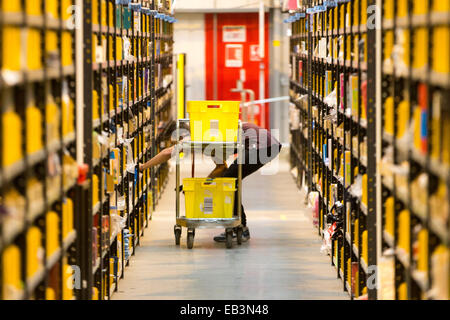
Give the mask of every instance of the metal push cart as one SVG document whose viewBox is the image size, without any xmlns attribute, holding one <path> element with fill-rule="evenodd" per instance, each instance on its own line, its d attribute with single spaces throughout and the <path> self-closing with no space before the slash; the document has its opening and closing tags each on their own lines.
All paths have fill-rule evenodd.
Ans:
<svg viewBox="0 0 450 320">
<path fill-rule="evenodd" d="M 195 157 L 195 151 L 204 150 L 208 146 L 214 145 L 215 150 L 221 149 L 225 155 L 226 151 L 230 148 L 237 149 L 238 153 L 238 159 L 242 159 L 244 147 L 242 137 L 242 124 L 239 120 L 238 131 L 238 137 L 236 142 L 212 142 L 180 141 L 180 124 L 189 122 L 189 119 L 179 119 L 177 122 L 177 142 L 175 147 L 176 157 L 176 224 L 174 227 L 175 241 L 176 245 L 180 245 L 180 240 L 183 227 L 187 228 L 187 246 L 190 250 L 193 248 L 195 233 L 195 229 L 218 228 L 225 228 L 226 240 L 226 248 L 232 248 L 233 242 L 233 229 L 236 228 L 237 242 L 240 245 L 242 241 L 243 228 L 241 224 L 241 210 L 242 188 L 242 161 L 238 161 L 237 196 L 237 203 L 238 213 L 231 218 L 187 218 L 184 216 L 180 216 L 180 152 L 190 149 L 192 156 L 192 177 L 194 177 Z"/>
</svg>

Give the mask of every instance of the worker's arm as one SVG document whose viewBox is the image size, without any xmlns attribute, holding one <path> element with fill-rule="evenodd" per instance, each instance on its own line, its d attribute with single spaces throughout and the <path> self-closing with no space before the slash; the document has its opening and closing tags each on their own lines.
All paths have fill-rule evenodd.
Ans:
<svg viewBox="0 0 450 320">
<path fill-rule="evenodd" d="M 216 168 L 208 175 L 208 178 L 211 178 L 222 177 L 227 168 L 227 167 L 226 163 L 222 164 L 216 164 Z"/>
<path fill-rule="evenodd" d="M 215 169 L 208 175 L 208 178 L 211 178 L 222 177 L 226 169 L 228 168 L 226 163 L 223 159 L 215 157 L 215 153 L 213 150 L 212 157 L 212 158 L 214 162 L 216 165 Z"/>
<path fill-rule="evenodd" d="M 144 164 L 140 164 L 139 167 L 140 171 L 142 171 L 166 162 L 172 157 L 172 153 L 174 149 L 174 146 L 173 146 L 163 150 L 157 155 L 145 163 Z"/>
<path fill-rule="evenodd" d="M 215 150 L 212 150 L 211 155 L 213 161 L 216 165 L 215 169 L 208 175 L 208 178 L 212 178 L 213 179 L 217 177 L 223 177 L 224 172 L 226 171 L 228 167 L 225 160 L 221 157 L 217 157 L 215 156 L 216 154 Z"/>
</svg>

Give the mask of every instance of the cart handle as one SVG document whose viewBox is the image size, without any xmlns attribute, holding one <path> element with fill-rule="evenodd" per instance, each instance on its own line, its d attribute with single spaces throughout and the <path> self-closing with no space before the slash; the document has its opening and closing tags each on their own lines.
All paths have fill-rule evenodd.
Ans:
<svg viewBox="0 0 450 320">
<path fill-rule="evenodd" d="M 213 182 L 214 184 L 214 179 L 212 178 L 207 178 L 205 182 L 202 183 L 202 186 L 208 186 L 212 185 Z"/>
</svg>

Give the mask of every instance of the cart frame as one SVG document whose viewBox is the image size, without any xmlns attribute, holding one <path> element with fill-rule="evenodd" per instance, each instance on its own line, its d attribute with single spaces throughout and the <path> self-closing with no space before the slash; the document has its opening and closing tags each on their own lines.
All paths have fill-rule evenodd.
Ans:
<svg viewBox="0 0 450 320">
<path fill-rule="evenodd" d="M 233 228 L 236 228 L 237 242 L 240 246 L 242 242 L 242 237 L 243 229 L 241 223 L 242 183 L 242 167 L 244 147 L 243 142 L 243 136 L 242 123 L 239 119 L 238 132 L 238 137 L 236 142 L 212 142 L 180 141 L 180 124 L 189 122 L 189 119 L 178 119 L 177 122 L 176 132 L 177 136 L 175 149 L 176 157 L 176 224 L 174 228 L 176 246 L 180 244 L 181 232 L 183 227 L 187 228 L 187 247 L 192 250 L 195 234 L 195 229 L 218 228 L 225 228 L 226 238 L 226 247 L 231 249 L 232 245 Z M 232 218 L 225 218 L 221 219 L 213 218 L 187 218 L 184 216 L 180 216 L 180 159 L 180 154 L 183 150 L 190 149 L 192 156 L 192 177 L 194 177 L 195 159 L 194 153 L 198 150 L 202 150 L 211 145 L 221 149 L 225 155 L 228 148 L 237 149 L 238 153 L 237 159 L 238 159 L 237 197 L 236 201 L 238 206 L 237 215 Z"/>
</svg>

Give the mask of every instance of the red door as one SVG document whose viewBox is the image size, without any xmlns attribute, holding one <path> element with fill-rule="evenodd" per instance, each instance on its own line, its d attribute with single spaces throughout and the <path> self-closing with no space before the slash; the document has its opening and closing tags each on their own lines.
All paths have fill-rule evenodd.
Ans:
<svg viewBox="0 0 450 320">
<path fill-rule="evenodd" d="M 241 78 L 242 71 L 245 75 L 244 89 L 253 89 L 255 95 L 255 100 L 260 100 L 259 83 L 260 68 L 263 64 L 265 76 L 265 83 L 264 98 L 268 97 L 268 57 L 269 53 L 268 46 L 268 13 L 265 17 L 265 57 L 261 60 L 258 53 L 259 47 L 259 26 L 258 13 L 223 13 L 217 14 L 216 33 L 214 37 L 214 14 L 206 14 L 205 18 L 206 50 L 206 100 L 234 100 L 241 101 L 241 93 L 231 92 L 231 89 L 236 88 L 236 81 Z M 265 110 L 261 110 L 261 105 L 254 106 L 255 116 L 255 124 L 269 128 L 269 114 L 267 104 L 264 105 Z M 214 43 L 215 39 L 217 44 L 217 60 L 214 59 Z M 217 87 L 214 89 L 214 77 L 216 75 Z"/>
</svg>

